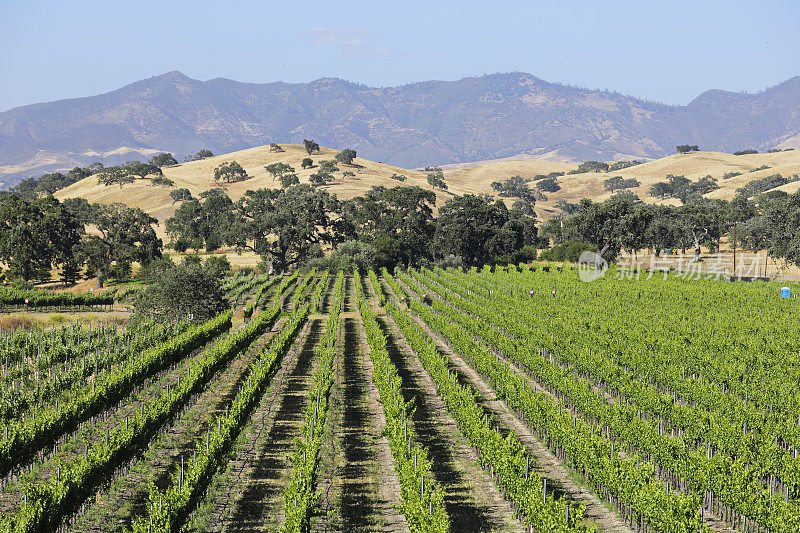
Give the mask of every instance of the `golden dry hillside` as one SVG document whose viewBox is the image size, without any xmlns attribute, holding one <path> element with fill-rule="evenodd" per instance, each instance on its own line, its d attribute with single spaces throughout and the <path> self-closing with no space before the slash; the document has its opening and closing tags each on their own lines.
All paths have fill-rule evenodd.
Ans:
<svg viewBox="0 0 800 533">
<path fill-rule="evenodd" d="M 646 202 L 680 204 L 676 199 L 662 201 L 648 196 L 650 186 L 665 179 L 668 174 L 681 175 L 694 180 L 710 175 L 718 180 L 719 189 L 708 194 L 709 198 L 732 199 L 735 194 L 735 190 L 750 181 L 778 173 L 786 177 L 800 173 L 800 150 L 782 152 L 742 155 L 738 156 L 720 152 L 697 152 L 686 154 L 677 154 L 618 171 L 606 173 L 586 173 L 566 175 L 558 178 L 562 189 L 554 193 L 547 193 L 548 201 L 538 202 L 536 210 L 540 217 L 547 218 L 557 212 L 553 205 L 560 200 L 577 203 L 582 197 L 602 202 L 612 195 L 603 189 L 603 181 L 611 177 L 635 178 L 640 181 L 641 186 L 630 190 Z M 501 160 L 445 171 L 445 181 L 455 188 L 491 193 L 490 182 L 518 175 L 524 178 L 531 178 L 538 174 L 545 174 L 555 171 L 568 171 L 577 168 L 575 164 L 528 160 Z M 800 180 L 777 188 L 790 193 L 800 190 Z M 724 174 L 732 172 L 741 172 L 739 176 L 723 179 Z M 749 171 L 766 165 L 770 168 L 753 172 Z"/>
<path fill-rule="evenodd" d="M 235 202 L 248 190 L 280 187 L 280 183 L 265 170 L 265 166 L 278 162 L 290 165 L 295 169 L 302 183 L 308 183 L 310 175 L 316 172 L 319 168 L 301 169 L 302 158 L 311 157 L 315 164 L 321 160 L 332 160 L 338 151 L 325 148 L 309 157 L 302 145 L 282 144 L 283 152 L 270 152 L 268 146 L 262 146 L 169 167 L 162 168 L 165 176 L 174 182 L 176 188 L 188 188 L 194 196 L 217 186 L 213 178 L 214 168 L 225 162 L 236 161 L 246 170 L 251 179 L 236 183 L 223 185 L 226 192 Z M 150 180 L 141 180 L 122 186 L 106 186 L 98 184 L 96 176 L 91 176 L 60 191 L 55 195 L 60 199 L 84 197 L 91 203 L 122 203 L 134 207 L 139 207 L 159 220 L 158 236 L 164 237 L 164 221 L 173 215 L 179 204 L 174 204 L 169 195 L 171 188 L 150 186 Z M 323 188 L 343 199 L 348 199 L 362 194 L 374 186 L 418 185 L 430 189 L 425 174 L 357 158 L 353 163 L 359 166 L 350 167 L 339 164 L 340 172 L 335 173 L 336 181 Z M 437 203 L 445 202 L 452 194 L 439 192 Z M 406 176 L 407 180 L 402 183 L 389 177 L 396 173 Z M 342 177 L 343 171 L 352 171 L 356 176 Z M 455 187 L 453 193 L 460 194 L 466 192 Z"/>
<path fill-rule="evenodd" d="M 642 186 L 630 190 L 648 203 L 662 202 L 648 196 L 648 188 L 669 174 L 683 175 L 694 180 L 710 175 L 718 180 L 721 189 L 711 192 L 707 197 L 729 199 L 733 197 L 737 188 L 752 180 L 779 173 L 787 177 L 800 172 L 800 149 L 786 152 L 735 156 L 719 152 L 699 152 L 670 156 L 616 172 L 571 174 L 560 177 L 561 190 L 547 195 L 549 200 L 537 203 L 537 212 L 541 218 L 548 218 L 557 212 L 553 204 L 560 200 L 575 202 L 585 198 L 601 201 L 612 195 L 603 189 L 603 181 L 613 176 L 638 179 Z M 283 144 L 284 152 L 270 152 L 268 146 L 257 147 L 162 169 L 165 176 L 174 181 L 176 187 L 188 188 L 194 195 L 217 186 L 213 179 L 213 169 L 225 161 L 238 161 L 252 178 L 242 182 L 225 185 L 226 193 L 235 201 L 250 189 L 280 187 L 265 169 L 266 165 L 279 162 L 288 164 L 295 168 L 302 184 L 307 182 L 316 168 L 303 170 L 300 165 L 303 157 L 309 157 L 301 145 Z M 577 164 L 527 159 L 523 160 L 506 159 L 466 165 L 458 168 L 454 165 L 445 168 L 445 180 L 449 188 L 447 192 L 437 191 L 437 206 L 441 205 L 454 195 L 469 193 L 492 194 L 491 182 L 518 175 L 527 178 L 556 171 L 567 172 L 577 168 Z M 119 202 L 145 210 L 159 220 L 159 236 L 164 236 L 164 221 L 174 213 L 176 207 L 169 195 L 170 188 L 149 186 L 149 180 L 140 180 L 122 187 L 99 185 L 93 175 L 58 192 L 57 198 L 84 197 L 90 202 L 110 203 Z M 405 169 L 357 158 L 354 167 L 341 166 L 334 182 L 324 188 L 343 199 L 359 196 L 374 186 L 418 185 L 429 190 L 425 172 Z M 324 148 L 310 157 L 316 162 L 335 157 L 336 150 Z M 800 181 L 779 187 L 789 193 L 800 189 Z M 402 174 L 408 178 L 404 183 L 391 179 L 392 174 Z M 729 172 L 742 172 L 739 176 L 723 180 L 723 175 Z M 344 170 L 354 171 L 355 176 L 342 177 Z M 753 172 L 748 171 L 765 165 L 771 168 Z"/>
</svg>

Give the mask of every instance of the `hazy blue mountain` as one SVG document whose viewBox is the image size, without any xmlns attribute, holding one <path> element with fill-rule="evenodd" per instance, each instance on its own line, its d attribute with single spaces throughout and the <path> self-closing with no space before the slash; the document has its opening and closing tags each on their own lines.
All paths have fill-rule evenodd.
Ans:
<svg viewBox="0 0 800 533">
<path fill-rule="evenodd" d="M 108 164 L 144 158 L 154 150 L 172 152 L 180 159 L 205 147 L 218 154 L 274 142 L 299 142 L 308 137 L 327 147 L 355 149 L 361 157 L 407 167 L 501 158 L 526 154 L 569 160 L 660 157 L 674 152 L 676 144 L 697 144 L 703 149 L 731 151 L 747 148 L 800 147 L 800 76 L 756 94 L 708 90 L 686 106 L 669 106 L 615 93 L 550 83 L 524 73 L 495 74 L 449 82 L 430 81 L 389 88 L 373 88 L 337 79 L 324 79 L 302 84 L 275 83 L 251 84 L 219 78 L 206 81 L 193 80 L 179 72 L 168 72 L 101 95 L 19 107 L 0 114 L 0 180 L 9 183 L 16 178 L 98 161 Z"/>
</svg>

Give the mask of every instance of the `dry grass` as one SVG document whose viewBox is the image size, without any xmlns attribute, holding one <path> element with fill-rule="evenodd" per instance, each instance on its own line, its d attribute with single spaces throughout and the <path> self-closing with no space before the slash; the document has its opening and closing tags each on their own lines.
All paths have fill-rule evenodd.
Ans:
<svg viewBox="0 0 800 533">
<path fill-rule="evenodd" d="M 202 253 L 198 254 L 200 258 L 204 260 L 212 256 L 220 256 L 224 255 L 228 260 L 233 270 L 248 267 L 254 268 L 263 260 L 255 252 L 249 251 L 244 251 L 240 253 L 235 252 L 213 253 Z M 169 253 L 168 256 L 177 263 L 181 262 L 184 258 L 190 255 L 195 255 L 190 253 L 181 254 L 173 253 Z"/>
<path fill-rule="evenodd" d="M 554 193 L 547 193 L 548 201 L 537 203 L 537 213 L 546 219 L 557 212 L 553 204 L 560 200 L 577 203 L 582 197 L 602 202 L 612 195 L 603 189 L 603 181 L 613 176 L 639 179 L 641 186 L 630 190 L 649 203 L 680 204 L 677 199 L 663 201 L 647 196 L 650 186 L 664 179 L 668 174 L 683 175 L 694 180 L 710 175 L 718 180 L 719 189 L 707 195 L 711 198 L 732 199 L 735 194 L 735 190 L 750 181 L 778 173 L 786 177 L 800 173 L 800 150 L 786 152 L 737 156 L 719 152 L 699 152 L 687 154 L 677 154 L 618 171 L 606 173 L 587 173 L 566 175 L 559 178 L 562 189 Z M 463 187 L 472 187 L 478 192 L 491 193 L 490 187 L 491 181 L 504 179 L 516 175 L 526 178 L 555 171 L 568 171 L 578 167 L 574 164 L 526 160 L 503 160 L 445 172 L 445 182 L 458 182 Z M 790 193 L 800 189 L 800 181 L 779 187 Z M 743 174 L 723 181 L 723 175 L 735 171 Z M 764 165 L 772 168 L 755 172 L 748 172 Z"/>
<path fill-rule="evenodd" d="M 116 311 L 99 313 L 94 311 L 60 312 L 32 311 L 20 311 L 0 316 L 0 331 L 16 330 L 20 328 L 29 329 L 35 327 L 40 327 L 48 329 L 66 326 L 76 322 L 87 325 L 98 325 L 101 321 L 105 324 L 122 324 L 130 320 L 130 313 L 126 311 Z"/>
<path fill-rule="evenodd" d="M 237 161 L 252 178 L 242 182 L 224 185 L 225 191 L 235 202 L 248 190 L 263 188 L 279 188 L 281 184 L 264 169 L 266 165 L 280 162 L 293 166 L 302 183 L 308 183 L 310 175 L 317 172 L 318 168 L 302 169 L 300 165 L 303 158 L 311 157 L 315 163 L 321 160 L 333 159 L 338 151 L 322 147 L 321 152 L 309 156 L 301 145 L 281 144 L 284 152 L 277 153 L 269 152 L 268 146 L 257 147 L 163 169 L 164 175 L 175 183 L 175 188 L 188 188 L 194 196 L 217 186 L 212 177 L 214 168 L 224 162 Z M 165 238 L 164 221 L 173 215 L 179 204 L 173 205 L 169 188 L 148 186 L 150 180 L 141 180 L 123 187 L 98 185 L 96 177 L 89 177 L 58 192 L 56 196 L 60 199 L 82 197 L 90 202 L 111 203 L 120 202 L 133 207 L 139 207 L 159 220 L 157 231 L 160 237 Z M 408 179 L 402 185 L 417 185 L 431 190 L 423 173 L 356 158 L 355 163 L 361 167 L 349 167 L 339 164 L 340 172 L 335 173 L 336 180 L 324 188 L 343 200 L 362 195 L 374 185 L 396 186 L 402 183 L 389 178 L 393 173 L 404 174 Z M 355 173 L 354 177 L 342 178 L 341 174 L 347 169 Z M 445 202 L 451 195 L 439 192 L 439 202 Z M 456 189 L 455 193 L 467 192 Z"/>
<path fill-rule="evenodd" d="M 631 190 L 646 202 L 663 203 L 647 195 L 648 188 L 669 174 L 684 175 L 694 180 L 710 175 L 719 180 L 720 189 L 711 193 L 708 197 L 729 199 L 733 197 L 736 189 L 749 181 L 777 173 L 787 176 L 800 172 L 800 150 L 786 152 L 737 156 L 719 152 L 699 152 L 681 155 L 674 155 L 616 172 L 566 175 L 560 178 L 562 189 L 555 193 L 547 193 L 548 201 L 537 204 L 537 212 L 545 219 L 557 212 L 553 205 L 560 199 L 575 203 L 583 197 L 601 201 L 611 196 L 603 188 L 603 180 L 616 175 L 638 179 L 642 185 Z M 243 166 L 252 179 L 224 186 L 227 193 L 235 201 L 250 189 L 280 187 L 263 167 L 280 161 L 294 167 L 302 183 L 308 183 L 309 177 L 317 168 L 303 170 L 300 166 L 302 159 L 308 156 L 301 145 L 283 144 L 284 152 L 271 153 L 266 145 L 163 169 L 165 176 L 174 181 L 176 187 L 186 187 L 195 195 L 214 187 L 213 169 L 223 162 L 235 160 Z M 437 206 L 441 205 L 455 194 L 476 193 L 492 194 L 491 182 L 517 175 L 527 178 L 555 171 L 565 172 L 577 168 L 577 164 L 529 159 L 505 159 L 465 165 L 459 168 L 452 164 L 445 169 L 445 180 L 450 188 L 448 192 L 437 191 Z M 123 187 L 98 185 L 96 177 L 89 177 L 58 192 L 57 198 L 84 197 L 90 202 L 112 203 L 119 202 L 145 210 L 159 220 L 158 235 L 165 239 L 164 221 L 174 214 L 176 207 L 169 196 L 170 188 L 148 186 L 149 181 L 141 180 Z M 425 173 L 361 159 L 355 159 L 360 168 L 349 168 L 341 165 L 335 181 L 325 189 L 343 199 L 362 195 L 373 186 L 417 185 L 430 190 Z M 314 161 L 333 158 L 338 151 L 323 147 L 321 153 L 310 156 Z M 780 187 L 788 192 L 795 192 L 800 186 L 800 182 Z M 723 173 L 741 171 L 742 175 L 726 180 L 722 179 Z M 408 179 L 402 183 L 389 178 L 394 173 L 405 175 Z M 354 177 L 341 178 L 341 174 L 345 170 L 356 172 Z M 751 173 L 747 171 L 767 164 L 769 169 Z M 678 203 L 673 199 L 665 203 Z"/>
<path fill-rule="evenodd" d="M 12 314 L 10 315 L 0 317 L 0 331 L 4 331 L 17 330 L 21 328 L 28 329 L 34 326 L 36 322 L 31 315 Z"/>
</svg>

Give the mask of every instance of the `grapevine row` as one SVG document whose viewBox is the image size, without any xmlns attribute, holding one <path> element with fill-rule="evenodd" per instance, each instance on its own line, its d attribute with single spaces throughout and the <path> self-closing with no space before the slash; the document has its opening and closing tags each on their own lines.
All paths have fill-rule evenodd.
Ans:
<svg viewBox="0 0 800 533">
<path fill-rule="evenodd" d="M 549 395 L 534 391 L 524 377 L 517 374 L 488 350 L 475 343 L 472 334 L 456 325 L 457 314 L 445 305 L 440 309 L 445 315 L 435 313 L 427 306 L 411 298 L 408 305 L 427 323 L 442 334 L 462 357 L 480 373 L 490 379 L 499 396 L 512 408 L 521 413 L 529 425 L 539 431 L 541 437 L 574 467 L 579 470 L 599 494 L 609 496 L 627 518 L 636 523 L 642 521 L 659 531 L 666 533 L 703 531 L 699 514 L 699 498 L 694 495 L 675 494 L 664 490 L 664 485 L 654 478 L 654 464 L 625 457 L 590 424 L 555 402 Z"/>
<path fill-rule="evenodd" d="M 328 317 L 322 337 L 323 341 L 315 356 L 323 361 L 315 374 L 313 384 L 309 393 L 309 400 L 299 438 L 295 440 L 295 447 L 290 459 L 292 469 L 288 485 L 284 492 L 284 514 L 286 520 L 282 529 L 285 533 L 308 532 L 310 515 L 319 496 L 314 490 L 315 473 L 319 459 L 319 453 L 323 438 L 330 390 L 334 379 L 334 361 L 341 340 L 338 335 L 343 298 L 344 274 L 341 270 L 337 277 L 334 289 L 334 301 L 332 311 Z"/>
<path fill-rule="evenodd" d="M 63 434 L 73 431 L 82 422 L 118 403 L 147 378 L 179 361 L 230 327 L 232 312 L 228 311 L 209 321 L 146 351 L 139 356 L 127 360 L 122 368 L 91 390 L 76 396 L 58 407 L 57 411 L 46 410 L 37 417 L 26 420 L 23 426 L 14 428 L 0 443 L 0 476 L 5 476 L 14 468 L 27 462 L 41 449 L 51 446 Z"/>
<path fill-rule="evenodd" d="M 543 481 L 537 476 L 531 475 L 528 458 L 521 442 L 513 432 L 505 438 L 495 430 L 495 424 L 484 411 L 473 390 L 458 383 L 455 375 L 451 376 L 448 367 L 448 358 L 436 350 L 434 341 L 424 333 L 410 317 L 390 301 L 386 301 L 385 307 L 416 353 L 424 367 L 437 385 L 437 393 L 443 400 L 449 412 L 472 445 L 478 451 L 481 464 L 492 472 L 507 497 L 514 502 L 524 517 L 526 523 L 539 533 L 594 531 L 583 524 L 586 503 L 577 508 L 564 499 L 557 499 L 543 491 Z M 371 270 L 371 278 L 375 277 L 373 284 L 377 289 L 377 279 Z"/>
<path fill-rule="evenodd" d="M 121 426 L 109 436 L 108 440 L 95 443 L 87 449 L 84 456 L 72 462 L 54 478 L 26 488 L 26 500 L 14 516 L 1 518 L 0 531 L 29 532 L 53 530 L 80 507 L 83 501 L 94 493 L 99 485 L 119 468 L 127 464 L 146 448 L 154 435 L 170 419 L 217 374 L 218 370 L 243 351 L 261 334 L 273 324 L 279 313 L 278 307 L 260 313 L 249 325 L 228 337 L 215 346 L 207 350 L 187 368 L 187 375 L 173 387 L 167 387 L 165 391 L 147 405 L 142 404 L 140 413 L 134 417 L 126 427 Z M 230 323 L 230 311 L 210 323 Z"/>
<path fill-rule="evenodd" d="M 595 354 L 576 352 L 576 345 L 569 343 L 562 353 L 581 372 L 602 383 L 612 385 L 620 401 L 618 405 L 608 405 L 602 396 L 595 395 L 580 383 L 566 380 L 567 373 L 555 369 L 534 352 L 530 340 L 522 344 L 514 342 L 491 328 L 488 324 L 502 324 L 510 320 L 506 313 L 492 311 L 488 300 L 474 306 L 449 294 L 448 299 L 469 307 L 469 312 L 486 317 L 479 335 L 491 340 L 503 352 L 521 362 L 550 386 L 566 396 L 583 411 L 608 428 L 617 437 L 653 459 L 694 491 L 708 491 L 712 496 L 746 516 L 779 531 L 790 531 L 797 527 L 798 510 L 796 501 L 789 498 L 789 485 L 784 492 L 785 499 L 772 498 L 772 484 L 764 491 L 757 487 L 772 479 L 770 469 L 778 469 L 783 479 L 796 480 L 796 460 L 786 452 L 780 451 L 771 443 L 749 453 L 738 446 L 733 459 L 729 453 L 730 447 L 722 444 L 736 440 L 736 426 L 723 434 L 729 437 L 724 442 L 717 436 L 720 432 L 710 431 L 705 439 L 714 449 L 687 445 L 682 436 L 669 436 L 660 422 L 656 426 L 652 421 L 642 420 L 642 413 L 636 408 L 664 413 L 664 397 L 625 373 L 607 371 L 608 362 Z M 690 427 L 698 425 L 702 419 L 713 420 L 713 413 L 698 413 L 696 408 L 678 403 L 666 412 L 669 420 L 674 424 L 678 415 L 682 415 L 682 422 Z M 620 403 L 623 397 L 633 399 L 633 405 Z M 726 421 L 720 420 L 716 423 L 723 426 Z M 519 329 L 513 329 L 519 335 L 523 335 Z M 732 521 L 739 523 L 739 518 L 733 517 Z M 787 467 L 795 469 L 787 472 Z"/>
<path fill-rule="evenodd" d="M 148 515 L 137 520 L 133 526 L 134 533 L 149 533 L 156 531 L 163 533 L 180 531 L 186 519 L 204 495 L 216 473 L 224 469 L 229 457 L 232 446 L 253 411 L 260 402 L 278 368 L 280 362 L 308 316 L 310 305 L 295 310 L 287 322 L 258 358 L 251 363 L 247 377 L 226 414 L 217 417 L 208 424 L 211 429 L 215 427 L 216 431 L 208 430 L 205 435 L 197 440 L 193 457 L 171 476 L 169 485 L 163 492 L 151 486 L 148 507 Z M 266 316 L 276 317 L 280 309 L 276 305 L 268 311 L 259 313 L 248 328 L 259 322 L 263 323 Z"/>
<path fill-rule="evenodd" d="M 373 368 L 372 377 L 379 394 L 379 398 L 384 410 L 387 426 L 383 432 L 387 436 L 401 490 L 401 510 L 412 532 L 426 533 L 449 532 L 450 521 L 444 508 L 442 490 L 432 485 L 429 473 L 431 464 L 426 449 L 415 441 L 408 431 L 408 419 L 412 411 L 413 399 L 407 403 L 403 400 L 401 392 L 402 381 L 395 366 L 391 361 L 386 348 L 386 339 L 369 305 L 365 300 L 361 287 L 361 278 L 358 271 L 354 271 L 354 281 L 358 306 L 365 327 Z"/>
</svg>

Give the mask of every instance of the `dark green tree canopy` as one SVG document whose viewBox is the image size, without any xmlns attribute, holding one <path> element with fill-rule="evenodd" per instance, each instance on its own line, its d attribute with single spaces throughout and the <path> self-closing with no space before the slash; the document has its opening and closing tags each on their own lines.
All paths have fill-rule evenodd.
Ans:
<svg viewBox="0 0 800 533">
<path fill-rule="evenodd" d="M 319 152 L 320 151 L 320 147 L 317 143 L 312 140 L 307 140 L 305 138 L 303 142 L 306 152 L 310 155 L 315 152 Z"/>
<path fill-rule="evenodd" d="M 148 163 L 144 163 L 137 161 L 130 161 L 121 168 L 130 175 L 143 179 L 149 175 L 162 176 L 163 174 L 162 170 L 158 166 Z"/>
<path fill-rule="evenodd" d="M 265 166 L 265 168 L 268 172 L 273 178 L 273 179 L 278 178 L 284 174 L 290 173 L 294 173 L 295 169 L 291 166 L 282 162 L 278 162 Z"/>
<path fill-rule="evenodd" d="M 316 187 L 325 185 L 334 180 L 334 176 L 332 174 L 321 169 L 317 173 L 311 174 L 309 178 L 312 185 Z"/>
<path fill-rule="evenodd" d="M 447 190 L 448 187 L 444 180 L 444 176 L 443 171 L 439 170 L 435 172 L 427 174 L 427 181 L 432 188 L 443 190 Z"/>
<path fill-rule="evenodd" d="M 603 184 L 606 191 L 614 192 L 613 191 L 638 187 L 642 184 L 635 178 L 630 178 L 626 179 L 621 176 L 616 176 L 604 180 Z"/>
<path fill-rule="evenodd" d="M 563 239 L 587 242 L 595 246 L 606 260 L 612 261 L 618 256 L 621 248 L 636 249 L 643 246 L 642 237 L 646 229 L 650 215 L 647 209 L 639 206 L 629 198 L 615 196 L 603 203 L 596 203 L 586 199 L 581 200 L 579 208 L 576 214 L 564 220 Z"/>
<path fill-rule="evenodd" d="M 135 181 L 135 177 L 125 169 L 120 167 L 112 167 L 104 170 L 98 174 L 98 184 L 109 186 L 111 185 L 118 184 L 121 189 L 124 184 L 132 183 Z"/>
<path fill-rule="evenodd" d="M 339 171 L 336 161 L 332 160 L 324 160 L 319 162 L 319 171 L 327 173 L 331 173 Z"/>
<path fill-rule="evenodd" d="M 751 181 L 746 184 L 742 187 L 736 189 L 737 195 L 747 198 L 754 197 L 762 193 L 781 186 L 798 180 L 798 176 L 796 173 L 791 177 L 785 177 L 780 174 L 774 174 L 763 178 Z"/>
<path fill-rule="evenodd" d="M 353 161 L 356 157 L 356 151 L 349 148 L 343 150 L 336 154 L 335 159 L 340 162 L 347 165 L 351 165 Z"/>
<path fill-rule="evenodd" d="M 333 218 L 339 211 L 339 203 L 334 196 L 305 184 L 301 184 L 284 189 L 260 189 L 253 191 L 247 191 L 237 204 L 237 210 L 243 221 L 243 228 L 234 235 L 237 247 L 252 249 L 266 261 L 272 261 L 276 269 L 280 271 L 305 260 L 315 246 L 336 242 L 335 222 Z"/>
<path fill-rule="evenodd" d="M 610 167 L 608 163 L 596 161 L 587 161 L 582 163 L 581 163 L 574 173 L 602 172 L 607 172 Z"/>
<path fill-rule="evenodd" d="M 240 164 L 235 161 L 224 162 L 214 169 L 214 179 L 217 183 L 222 182 L 229 183 L 233 183 L 245 180 L 250 177 Z"/>
<path fill-rule="evenodd" d="M 202 192 L 198 195 L 201 199 L 217 197 L 227 197 L 227 194 L 223 188 L 214 188 Z"/>
<path fill-rule="evenodd" d="M 196 200 L 185 201 L 176 211 L 174 215 L 166 221 L 165 228 L 171 239 L 170 247 L 180 252 L 190 249 L 198 250 L 204 248 L 208 251 L 214 251 L 233 241 L 232 234 L 241 230 L 242 222 L 236 214 L 234 203 L 226 194 L 206 196 L 203 202 Z"/>
<path fill-rule="evenodd" d="M 664 199 L 672 197 L 680 199 L 683 204 L 700 201 L 703 195 L 714 190 L 720 188 L 717 184 L 717 180 L 711 176 L 707 176 L 694 182 L 684 176 L 675 176 L 670 174 L 666 176 L 666 182 L 659 182 L 651 186 L 649 192 L 650 196 Z"/>
<path fill-rule="evenodd" d="M 209 150 L 203 149 L 193 156 L 189 156 L 186 158 L 186 162 L 197 161 L 211 157 L 213 157 L 213 153 Z"/>
<path fill-rule="evenodd" d="M 613 172 L 621 170 L 632 167 L 637 165 L 642 164 L 642 161 L 636 160 L 632 160 L 630 161 L 617 161 L 609 165 L 608 171 Z"/>
<path fill-rule="evenodd" d="M 284 174 L 281 174 L 279 178 L 280 182 L 282 188 L 286 188 L 295 185 L 299 184 L 299 177 L 294 173 L 288 173 Z"/>
<path fill-rule="evenodd" d="M 220 273 L 216 265 L 208 259 L 204 265 L 199 261 L 193 261 L 188 258 L 176 266 L 170 262 L 159 263 L 158 268 L 151 269 L 151 279 L 146 289 L 139 294 L 134 305 L 136 314 L 144 318 L 154 318 L 161 321 L 181 320 L 191 316 L 193 321 L 197 323 L 207 321 L 228 308 L 230 304 L 226 299 L 221 284 Z"/>
<path fill-rule="evenodd" d="M 112 275 L 130 274 L 131 263 L 135 261 L 144 265 L 161 256 L 162 242 L 156 235 L 152 225 L 158 221 L 138 208 L 130 208 L 120 204 L 105 205 L 95 204 L 92 208 L 92 222 L 100 235 L 91 235 L 83 242 L 82 253 L 85 258 L 89 272 L 97 275 L 99 287 Z"/>
<path fill-rule="evenodd" d="M 515 197 L 525 200 L 529 203 L 535 204 L 537 198 L 537 194 L 529 188 L 527 181 L 519 176 L 514 176 L 502 182 L 496 181 L 491 183 L 491 187 L 502 197 Z"/>
<path fill-rule="evenodd" d="M 558 182 L 556 178 L 545 178 L 536 182 L 536 188 L 541 191 L 548 192 L 555 192 L 561 189 L 561 187 Z"/>
<path fill-rule="evenodd" d="M 387 188 L 382 186 L 373 188 L 362 197 L 354 198 L 343 206 L 345 217 L 352 231 L 351 235 L 357 235 L 359 239 L 370 243 L 375 247 L 378 261 L 381 266 L 393 267 L 398 264 L 410 265 L 429 256 L 429 247 L 435 228 L 433 216 L 433 209 L 436 199 L 435 193 L 417 186 Z"/>
<path fill-rule="evenodd" d="M 73 248 L 78 244 L 85 228 L 76 215 L 52 196 L 30 199 L 11 193 L 1 193 L 0 198 L 0 258 L 8 265 L 12 275 L 17 276 L 26 282 L 35 279 L 44 281 L 49 279 L 51 267 L 73 262 Z"/>
<path fill-rule="evenodd" d="M 492 201 L 491 197 L 468 194 L 450 200 L 440 208 L 434 239 L 435 256 L 444 258 L 451 254 L 462 258 L 465 265 L 472 266 L 490 263 L 499 257 L 536 242 L 535 220 L 517 211 L 510 212 L 502 201 Z"/>
<path fill-rule="evenodd" d="M 175 186 L 174 182 L 170 179 L 163 176 L 155 176 L 150 179 L 152 185 L 155 186 L 173 187 Z"/>
<path fill-rule="evenodd" d="M 161 153 L 155 155 L 151 157 L 148 163 L 153 166 L 160 167 L 169 166 L 178 164 L 178 162 L 171 153 Z"/>
<path fill-rule="evenodd" d="M 179 201 L 188 201 L 193 199 L 190 191 L 186 188 L 179 188 L 170 192 L 170 196 L 173 200 L 173 204 Z"/>
</svg>

